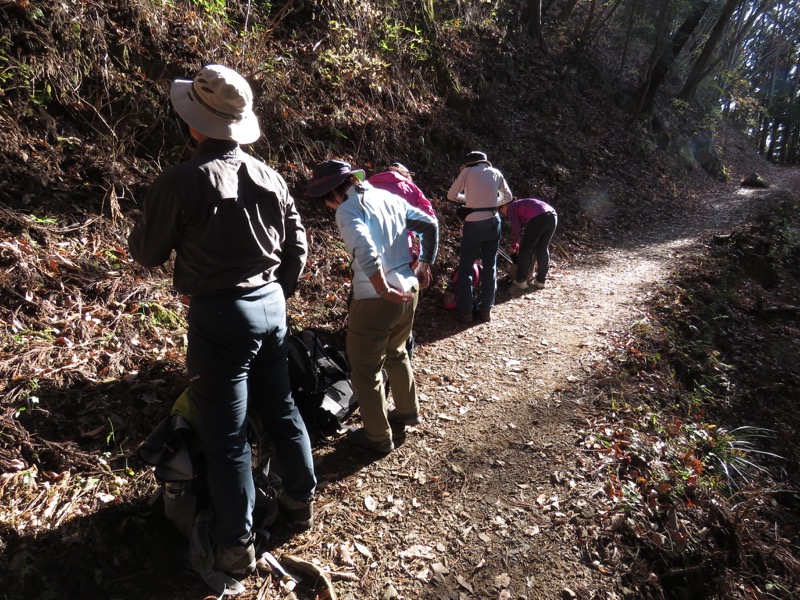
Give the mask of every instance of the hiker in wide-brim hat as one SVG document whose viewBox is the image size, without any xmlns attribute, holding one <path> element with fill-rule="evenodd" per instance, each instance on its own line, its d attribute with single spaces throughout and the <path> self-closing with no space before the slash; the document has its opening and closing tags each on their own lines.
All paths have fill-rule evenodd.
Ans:
<svg viewBox="0 0 800 600">
<path fill-rule="evenodd" d="M 207 65 L 201 69 L 192 80 L 177 79 L 173 81 L 170 92 L 171 101 L 179 116 L 193 129 L 209 138 L 221 140 L 231 140 L 241 144 L 249 144 L 255 142 L 260 136 L 258 120 L 253 110 L 253 95 L 249 84 L 237 71 L 221 65 Z"/>
<path fill-rule="evenodd" d="M 467 166 L 471 166 L 482 163 L 487 165 L 491 167 L 492 166 L 488 159 L 487 155 L 483 152 L 479 151 L 472 151 L 467 154 L 462 165 Z"/>
<path fill-rule="evenodd" d="M 255 571 L 254 522 L 255 491 L 247 427 L 249 410 L 268 423 L 282 469 L 282 487 L 275 497 L 293 527 L 309 529 L 313 521 L 313 498 L 316 486 L 309 434 L 291 393 L 287 359 L 285 299 L 293 294 L 307 258 L 306 234 L 295 203 L 283 178 L 274 170 L 242 149 L 241 144 L 253 143 L 260 135 L 250 86 L 241 74 L 220 64 L 203 67 L 192 80 L 176 79 L 171 88 L 172 103 L 198 145 L 189 159 L 162 172 L 151 185 L 144 200 L 143 215 L 129 236 L 130 256 L 147 268 L 159 267 L 174 255 L 173 284 L 178 292 L 189 296 L 186 365 L 191 403 L 191 426 L 205 456 L 206 478 L 213 519 L 207 533 L 215 554 L 198 560 L 207 576 L 207 566 L 237 578 Z"/>
<path fill-rule="evenodd" d="M 358 403 L 363 426 L 349 431 L 346 438 L 355 445 L 381 454 L 392 453 L 405 424 L 414 424 L 420 422 L 419 405 L 412 366 L 405 346 L 411 332 L 420 289 L 427 287 L 431 280 L 431 267 L 438 250 L 438 223 L 435 219 L 402 199 L 363 180 L 364 172 L 341 160 L 328 160 L 314 166 L 311 184 L 304 194 L 335 211 L 336 224 L 348 252 L 352 257 L 351 300 L 348 309 L 347 353 L 351 368 L 351 380 Z M 413 231 L 421 237 L 419 262 L 414 270 L 409 263 L 408 231 Z M 395 407 L 389 410 L 383 378 L 384 369 L 388 377 Z"/>
<path fill-rule="evenodd" d="M 312 198 L 322 198 L 338 187 L 349 178 L 353 177 L 358 181 L 364 181 L 365 173 L 363 169 L 353 169 L 349 163 L 338 160 L 328 160 L 314 166 L 312 170 L 312 183 L 305 192 L 305 196 Z"/>
<path fill-rule="evenodd" d="M 472 285 L 458 285 L 457 313 L 464 322 L 473 322 L 475 308 L 484 321 L 491 321 L 491 311 L 495 304 L 497 259 L 501 232 L 501 223 L 498 213 L 498 207 L 511 201 L 513 197 L 507 182 L 502 173 L 489 162 L 486 154 L 481 151 L 471 151 L 465 157 L 458 175 L 453 182 L 447 194 L 448 200 L 464 205 L 465 212 L 458 269 L 458 282 L 469 282 L 473 276 L 473 266 L 476 259 L 480 258 L 482 262 L 480 296 L 477 306 L 473 306 Z"/>
</svg>

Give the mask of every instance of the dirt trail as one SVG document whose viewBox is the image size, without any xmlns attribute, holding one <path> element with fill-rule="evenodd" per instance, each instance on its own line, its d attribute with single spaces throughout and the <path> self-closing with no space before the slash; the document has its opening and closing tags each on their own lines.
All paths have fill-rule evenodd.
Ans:
<svg viewBox="0 0 800 600">
<path fill-rule="evenodd" d="M 560 598 L 565 589 L 601 589 L 610 577 L 592 569 L 578 544 L 583 524 L 590 525 L 597 516 L 591 501 L 601 484 L 577 469 L 582 412 L 588 408 L 580 384 L 599 361 L 605 361 L 630 322 L 642 317 L 647 298 L 686 255 L 703 250 L 698 240 L 712 232 L 726 232 L 750 214 L 762 192 L 731 187 L 730 192 L 709 200 L 698 215 L 640 234 L 577 265 L 554 264 L 547 289 L 522 294 L 503 287 L 491 323 L 461 324 L 447 311 L 435 308 L 421 312 L 414 330 L 422 345 L 415 357 L 425 421 L 394 454 L 373 463 L 339 444 L 322 454 L 318 470 L 324 481 L 319 497 L 319 523 L 310 534 L 289 540 L 281 550 L 343 565 L 352 557 L 370 566 L 357 569 L 362 579 L 351 588 L 352 598 Z"/>
<path fill-rule="evenodd" d="M 353 600 L 613 598 L 620 576 L 592 566 L 591 548 L 583 543 L 602 520 L 605 496 L 601 474 L 581 442 L 588 436 L 587 418 L 597 419 L 592 387 L 584 381 L 624 346 L 631 322 L 644 317 L 648 297 L 689 254 L 703 251 L 702 241 L 710 232 L 727 232 L 757 208 L 763 191 L 741 191 L 731 184 L 726 193 L 711 198 L 690 218 L 676 218 L 672 225 L 655 225 L 611 248 L 571 261 L 556 258 L 546 289 L 522 294 L 502 286 L 491 323 L 463 324 L 438 306 L 438 293 L 428 293 L 418 314 L 414 333 L 421 345 L 413 354 L 424 420 L 391 455 L 379 459 L 341 440 L 314 450 L 320 483 L 313 529 L 295 536 L 279 521 L 271 532 L 270 550 L 277 556 L 291 554 L 338 573 L 337 598 Z M 164 521 L 161 512 L 136 507 L 123 515 L 110 509 L 87 523 L 114 542 L 118 531 L 128 529 L 114 567 L 113 598 L 205 598 L 210 590 L 195 576 L 177 574 L 176 557 L 185 544 Z M 41 568 L 45 581 L 59 589 L 77 589 L 74 581 L 97 574 L 82 564 L 82 555 L 57 530 L 50 539 L 57 557 L 69 557 L 66 565 L 45 563 Z M 265 569 L 246 580 L 245 600 L 273 600 L 285 597 Z M 317 596 L 301 585 L 296 598 L 308 600 Z M 785 184 L 798 185 L 797 173 L 786 171 Z"/>
</svg>

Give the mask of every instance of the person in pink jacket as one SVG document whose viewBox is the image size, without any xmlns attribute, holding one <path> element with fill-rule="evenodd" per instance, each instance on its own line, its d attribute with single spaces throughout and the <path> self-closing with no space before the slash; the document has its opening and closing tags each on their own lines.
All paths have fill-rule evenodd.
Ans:
<svg viewBox="0 0 800 600">
<path fill-rule="evenodd" d="M 401 163 L 395 162 L 385 171 L 375 174 L 367 180 L 374 187 L 385 190 L 403 198 L 411 205 L 435 219 L 437 218 L 431 203 L 420 189 L 413 181 L 413 173 Z M 419 241 L 413 233 L 409 231 L 409 250 L 411 258 L 412 269 L 416 264 L 419 254 Z"/>
<path fill-rule="evenodd" d="M 436 218 L 431 202 L 426 198 L 424 194 L 413 182 L 413 177 L 414 173 L 410 172 L 405 166 L 398 162 L 394 162 L 386 171 L 375 174 L 368 179 L 369 183 L 378 188 L 388 191 L 405 199 L 408 203 L 424 212 L 430 216 Z"/>
</svg>

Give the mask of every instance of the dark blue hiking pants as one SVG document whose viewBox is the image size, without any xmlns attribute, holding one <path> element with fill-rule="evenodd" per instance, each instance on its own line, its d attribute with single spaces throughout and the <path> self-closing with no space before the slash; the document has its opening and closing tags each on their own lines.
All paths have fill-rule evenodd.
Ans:
<svg viewBox="0 0 800 600">
<path fill-rule="evenodd" d="M 274 443 L 286 493 L 295 500 L 306 500 L 314 493 L 316 485 L 309 436 L 291 394 L 287 357 L 287 331 L 285 305 L 282 289 L 276 282 L 257 289 L 192 298 L 188 314 L 188 337 L 187 366 L 194 406 L 194 427 L 199 437 L 207 463 L 207 473 L 215 516 L 211 537 L 213 542 L 230 547 L 244 542 L 250 538 L 255 494 L 251 462 L 251 449 L 247 439 L 247 410 L 256 410 Z"/>
<path fill-rule="evenodd" d="M 458 270 L 458 289 L 457 310 L 464 312 L 469 312 L 476 308 L 480 310 L 489 310 L 494 306 L 497 286 L 496 281 L 497 253 L 499 248 L 501 229 L 500 217 L 496 214 L 493 218 L 477 221 L 464 221 Z M 474 260 L 481 257 L 482 266 L 480 296 L 477 307 L 473 307 L 472 286 Z"/>
</svg>

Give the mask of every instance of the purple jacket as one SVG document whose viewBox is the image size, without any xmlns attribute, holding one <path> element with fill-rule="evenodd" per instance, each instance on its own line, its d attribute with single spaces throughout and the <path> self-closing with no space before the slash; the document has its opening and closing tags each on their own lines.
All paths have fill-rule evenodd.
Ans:
<svg viewBox="0 0 800 600">
<path fill-rule="evenodd" d="M 531 198 L 513 200 L 508 206 L 506 216 L 510 224 L 512 231 L 512 244 L 519 243 L 523 228 L 530 220 L 545 213 L 549 212 L 555 214 L 556 210 L 551 206 L 543 201 Z"/>
</svg>

